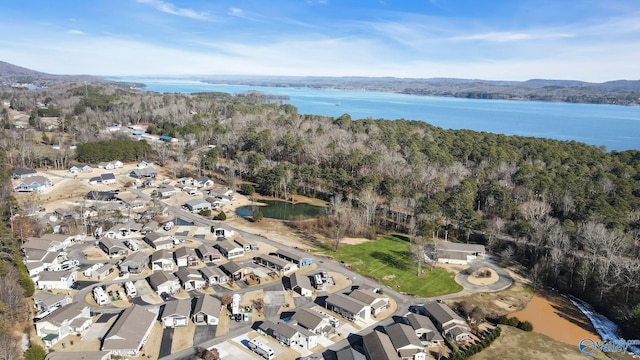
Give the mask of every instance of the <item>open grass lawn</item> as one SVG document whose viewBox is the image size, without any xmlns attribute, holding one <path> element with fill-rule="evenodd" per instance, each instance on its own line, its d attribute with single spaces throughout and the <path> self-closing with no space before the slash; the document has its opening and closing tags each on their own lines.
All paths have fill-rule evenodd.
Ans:
<svg viewBox="0 0 640 360">
<path fill-rule="evenodd" d="M 356 245 L 350 245 L 342 247 L 334 254 L 335 259 L 342 261 L 354 271 L 360 274 L 374 279 L 381 283 L 390 287 L 397 291 L 422 297 L 429 297 L 458 292 L 462 290 L 461 286 L 455 282 L 454 275 L 441 268 L 437 268 L 433 271 L 423 267 L 423 276 L 416 277 L 417 267 L 412 261 L 412 255 L 409 251 L 409 242 L 394 236 L 387 236 L 374 241 Z"/>
</svg>

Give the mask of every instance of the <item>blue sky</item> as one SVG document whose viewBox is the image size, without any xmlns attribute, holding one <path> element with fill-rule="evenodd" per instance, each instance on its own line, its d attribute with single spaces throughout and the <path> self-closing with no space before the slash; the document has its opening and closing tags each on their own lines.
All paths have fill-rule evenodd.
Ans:
<svg viewBox="0 0 640 360">
<path fill-rule="evenodd" d="M 640 3 L 636 0 L 539 0 L 535 1 L 511 0 L 235 0 L 4 0 L 0 6 L 0 60 L 41 71 L 60 74 L 129 75 L 178 75 L 217 74 L 323 76 L 388 76 L 417 78 L 448 77 L 506 80 L 524 80 L 532 78 L 573 79 L 599 82 L 613 79 L 640 79 Z"/>
</svg>

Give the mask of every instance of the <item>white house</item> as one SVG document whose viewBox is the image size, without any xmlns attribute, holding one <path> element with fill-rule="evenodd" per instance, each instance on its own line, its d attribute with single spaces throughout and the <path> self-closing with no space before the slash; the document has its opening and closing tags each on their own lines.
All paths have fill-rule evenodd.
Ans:
<svg viewBox="0 0 640 360">
<path fill-rule="evenodd" d="M 176 265 L 174 261 L 173 252 L 169 250 L 165 249 L 160 249 L 151 254 L 151 260 L 152 272 L 161 271 L 165 271 L 172 272 L 176 269 Z"/>
<path fill-rule="evenodd" d="M 395 323 L 385 327 L 385 331 L 389 337 L 397 353 L 402 359 L 419 360 L 426 360 L 426 353 L 424 347 L 410 326 L 402 323 Z"/>
<path fill-rule="evenodd" d="M 182 284 L 183 288 L 187 291 L 195 290 L 204 288 L 207 283 L 202 276 L 197 270 L 185 267 L 181 267 L 175 274 L 178 278 Z"/>
<path fill-rule="evenodd" d="M 361 320 L 367 320 L 370 318 L 371 312 L 370 306 L 358 300 L 340 293 L 335 293 L 330 295 L 326 298 L 325 305 L 326 308 L 335 312 L 347 319 L 352 321 Z"/>
<path fill-rule="evenodd" d="M 228 259 L 232 259 L 244 256 L 244 249 L 238 245 L 233 242 L 228 240 L 223 240 L 225 241 L 220 241 L 215 244 L 215 248 L 219 250 L 221 254 L 225 256 Z"/>
<path fill-rule="evenodd" d="M 212 180 L 205 176 L 206 177 L 196 178 L 198 179 L 193 179 L 192 183 L 196 188 L 200 188 L 213 186 L 214 182 Z"/>
<path fill-rule="evenodd" d="M 147 279 L 152 289 L 156 291 L 157 294 L 167 293 L 168 294 L 173 294 L 179 292 L 181 286 L 178 278 L 174 274 L 162 271 L 157 271 L 150 275 Z"/>
<path fill-rule="evenodd" d="M 141 169 L 143 169 L 149 167 L 153 165 L 153 161 L 144 159 L 146 160 L 144 160 L 140 161 L 136 166 L 136 168 Z"/>
<path fill-rule="evenodd" d="M 37 282 L 37 288 L 42 290 L 57 289 L 71 289 L 73 284 L 77 281 L 77 271 L 45 271 L 40 273 Z"/>
<path fill-rule="evenodd" d="M 307 275 L 301 274 L 296 272 L 289 276 L 290 286 L 291 290 L 298 292 L 302 296 L 311 297 L 313 293 L 313 288 L 309 279 Z"/>
<path fill-rule="evenodd" d="M 175 261 L 178 267 L 193 266 L 197 265 L 199 262 L 198 258 L 194 249 L 184 246 L 174 250 Z"/>
<path fill-rule="evenodd" d="M 36 313 L 35 318 L 38 319 L 47 315 L 55 311 L 68 304 L 72 301 L 71 297 L 66 294 L 57 294 L 51 293 L 44 291 L 39 291 L 33 295 L 34 305 L 36 309 Z"/>
<path fill-rule="evenodd" d="M 203 199 L 192 199 L 188 201 L 183 205 L 188 209 L 188 210 L 194 213 L 197 213 L 204 210 L 211 210 L 211 204 L 205 200 Z"/>
<path fill-rule="evenodd" d="M 193 311 L 192 319 L 196 325 L 217 325 L 218 323 L 221 310 L 221 303 L 218 299 L 206 294 L 198 297 Z"/>
<path fill-rule="evenodd" d="M 142 347 L 146 342 L 156 320 L 157 315 L 143 307 L 135 304 L 124 310 L 104 337 L 101 350 L 108 351 L 115 355 L 124 356 L 138 356 Z"/>
<path fill-rule="evenodd" d="M 211 267 L 207 266 L 199 269 L 206 282 L 210 285 L 223 284 L 229 282 L 229 276 L 223 272 L 220 268 L 216 267 Z"/>
<path fill-rule="evenodd" d="M 78 164 L 80 165 L 75 165 L 70 168 L 69 171 L 70 173 L 75 174 L 81 172 L 86 172 L 84 173 L 92 172 L 92 170 L 93 170 L 91 166 L 86 164 Z"/>
<path fill-rule="evenodd" d="M 385 295 L 379 294 L 367 289 L 357 289 L 353 291 L 349 296 L 358 300 L 370 306 L 371 307 L 372 315 L 376 316 L 378 315 L 389 307 L 389 300 Z"/>
<path fill-rule="evenodd" d="M 41 176 L 36 175 L 34 176 L 30 176 L 23 179 L 14 189 L 15 192 L 37 192 L 42 193 L 47 189 L 53 186 L 53 184 L 48 178 Z"/>
<path fill-rule="evenodd" d="M 124 167 L 122 162 L 118 160 L 113 160 L 115 161 L 105 162 L 101 162 L 98 164 L 98 168 L 101 169 L 107 170 L 111 170 Z"/>
<path fill-rule="evenodd" d="M 189 319 L 191 310 L 191 299 L 180 299 L 167 302 L 162 313 L 161 321 L 163 328 L 171 328 L 184 327 L 188 326 Z"/>
<path fill-rule="evenodd" d="M 85 304 L 77 303 L 71 303 L 63 307 L 51 314 L 35 322 L 36 332 L 39 337 L 41 337 L 47 349 L 54 345 L 65 337 L 70 334 L 83 333 L 91 326 L 92 322 L 89 306 Z"/>
<path fill-rule="evenodd" d="M 475 244 L 456 243 L 447 241 L 438 241 L 436 245 L 437 261 L 443 263 L 448 263 L 465 265 L 465 264 L 478 258 L 484 258 L 485 253 L 485 249 L 483 245 Z"/>
</svg>

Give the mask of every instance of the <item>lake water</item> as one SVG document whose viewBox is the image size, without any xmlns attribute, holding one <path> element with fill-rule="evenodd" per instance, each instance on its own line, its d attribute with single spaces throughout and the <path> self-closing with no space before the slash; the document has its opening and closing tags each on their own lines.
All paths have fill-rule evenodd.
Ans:
<svg viewBox="0 0 640 360">
<path fill-rule="evenodd" d="M 297 107 L 300 113 L 322 115 L 334 117 L 347 113 L 354 119 L 373 118 L 419 120 L 447 129 L 466 129 L 511 135 L 529 136 L 565 140 L 573 140 L 597 146 L 605 146 L 607 150 L 619 150 L 640 149 L 640 107 L 605 105 L 493 100 L 481 100 L 410 95 L 365 91 L 284 87 L 268 87 L 237 85 L 214 84 L 178 79 L 128 78 L 111 79 L 147 84 L 147 91 L 179 93 L 206 92 L 223 92 L 236 94 L 251 90 L 277 95 L 287 95 L 291 98 L 286 102 Z"/>
<path fill-rule="evenodd" d="M 256 206 L 263 214 L 265 218 L 287 220 L 298 217 L 303 218 L 318 217 L 325 213 L 325 208 L 304 203 L 291 204 L 291 203 L 282 201 L 264 200 L 260 200 L 260 203 L 264 203 L 267 206 Z M 242 217 L 248 217 L 252 216 L 253 206 L 245 206 L 236 209 L 236 214 Z"/>
</svg>

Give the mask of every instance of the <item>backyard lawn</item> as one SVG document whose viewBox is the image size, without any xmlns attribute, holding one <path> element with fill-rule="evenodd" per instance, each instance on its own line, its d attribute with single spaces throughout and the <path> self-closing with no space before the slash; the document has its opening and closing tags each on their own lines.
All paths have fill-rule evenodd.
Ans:
<svg viewBox="0 0 640 360">
<path fill-rule="evenodd" d="M 423 274 L 420 278 L 416 276 L 417 266 L 412 262 L 409 250 L 409 242 L 394 236 L 386 236 L 375 241 L 354 245 L 348 245 L 340 248 L 334 255 L 335 259 L 342 261 L 354 271 L 362 275 L 372 278 L 385 285 L 397 291 L 421 297 L 430 297 L 458 292 L 462 290 L 461 286 L 455 282 L 454 275 L 441 268 L 436 268 L 432 271 L 423 265 Z"/>
</svg>

